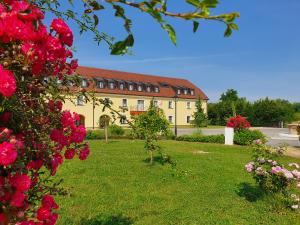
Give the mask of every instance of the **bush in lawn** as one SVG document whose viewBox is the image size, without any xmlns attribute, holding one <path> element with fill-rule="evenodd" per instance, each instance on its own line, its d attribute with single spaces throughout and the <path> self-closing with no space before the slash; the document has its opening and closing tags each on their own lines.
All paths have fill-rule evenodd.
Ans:
<svg viewBox="0 0 300 225">
<path fill-rule="evenodd" d="M 283 154 L 284 149 L 279 147 L 275 148 L 269 147 L 265 145 L 259 140 L 255 144 L 253 148 L 253 160 L 245 165 L 247 172 L 251 174 L 261 189 L 267 194 L 274 194 L 283 196 L 286 204 L 290 207 L 294 209 L 298 209 L 300 201 L 299 197 L 296 193 L 298 188 L 300 188 L 300 176 L 299 165 L 295 163 L 290 163 L 286 166 L 278 162 L 277 157 Z"/>
<path fill-rule="evenodd" d="M 109 126 L 109 131 L 112 136 L 121 136 L 125 134 L 125 131 L 123 127 L 122 129 L 122 127 L 115 124 Z"/>
<path fill-rule="evenodd" d="M 105 138 L 104 133 L 102 130 L 89 130 L 88 129 L 87 134 L 85 139 L 88 140 L 92 140 L 103 139 Z"/>
<path fill-rule="evenodd" d="M 248 122 L 246 118 L 240 115 L 235 116 L 237 117 L 231 117 L 228 121 L 226 126 L 229 127 L 234 128 L 235 132 L 237 132 L 241 130 L 247 129 L 251 127 L 250 123 Z"/>
<path fill-rule="evenodd" d="M 69 47 L 73 44 L 72 33 L 68 26 L 60 19 L 54 19 L 51 25 L 51 32 L 48 32 L 42 21 L 44 14 L 35 6 L 23 1 L 0 1 L 0 112 L 0 224 L 16 224 L 20 225 L 31 224 L 55 224 L 58 217 L 56 213 L 58 206 L 51 195 L 61 193 L 52 177 L 65 159 L 70 160 L 77 154 L 81 160 L 86 159 L 89 153 L 89 146 L 83 142 L 86 132 L 85 127 L 78 124 L 80 119 L 77 114 L 62 110 L 62 99 L 57 80 L 64 82 L 73 79 L 64 75 L 71 75 L 77 66 L 77 61 L 67 62 L 67 59 L 73 57 Z"/>
<path fill-rule="evenodd" d="M 265 143 L 266 142 L 266 138 L 264 134 L 260 131 L 259 130 L 255 130 L 243 129 L 244 130 L 240 130 L 234 133 L 234 143 L 238 145 L 249 145 L 253 144 L 254 141 L 259 139 L 263 142 Z"/>
<path fill-rule="evenodd" d="M 169 130 L 169 123 L 165 116 L 163 110 L 155 106 L 154 105 L 152 100 L 149 107 L 147 111 L 133 118 L 133 127 L 134 135 L 145 140 L 145 150 L 149 152 L 150 156 L 150 164 L 154 163 L 153 162 L 153 153 L 160 150 L 160 146 L 156 143 L 160 135 L 166 135 Z"/>
<path fill-rule="evenodd" d="M 195 135 L 183 135 L 176 138 L 177 141 L 181 141 L 196 142 L 213 143 L 215 143 L 224 144 L 225 140 L 225 138 L 223 134 L 219 135 L 202 135 L 204 136 L 200 135 L 201 136 Z"/>
</svg>

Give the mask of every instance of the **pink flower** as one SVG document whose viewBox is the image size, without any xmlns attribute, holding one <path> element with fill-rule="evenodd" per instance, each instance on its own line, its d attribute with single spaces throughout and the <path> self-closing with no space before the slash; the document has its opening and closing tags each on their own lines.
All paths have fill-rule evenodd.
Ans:
<svg viewBox="0 0 300 225">
<path fill-rule="evenodd" d="M 12 186 L 16 188 L 18 191 L 23 192 L 28 191 L 30 188 L 31 184 L 31 180 L 29 176 L 25 174 L 17 174 L 15 175 L 10 179 Z"/>
<path fill-rule="evenodd" d="M 0 92 L 3 96 L 7 97 L 11 97 L 15 92 L 16 90 L 16 81 L 14 75 L 11 71 L 7 70 L 4 69 L 2 65 L 0 65 Z"/>
<path fill-rule="evenodd" d="M 253 171 L 254 167 L 253 165 L 255 164 L 253 162 L 249 162 L 249 163 L 245 165 L 245 169 L 246 169 L 248 173 L 249 171 L 249 173 Z"/>
<path fill-rule="evenodd" d="M 70 32 L 70 29 L 66 23 L 61 19 L 53 19 L 52 23 L 51 24 L 50 28 L 54 30 L 59 34 L 65 34 Z"/>
<path fill-rule="evenodd" d="M 296 179 L 300 179 L 300 172 L 297 170 L 293 170 L 292 173 L 294 175 Z"/>
<path fill-rule="evenodd" d="M 279 166 L 275 166 L 277 167 L 272 167 L 271 173 L 272 172 L 274 174 L 276 174 L 282 172 L 283 168 Z"/>
<path fill-rule="evenodd" d="M 0 165 L 5 166 L 7 166 L 11 164 L 15 161 L 17 157 L 17 153 L 13 144 L 6 142 L 2 142 L 4 143 L 0 144 Z"/>
</svg>

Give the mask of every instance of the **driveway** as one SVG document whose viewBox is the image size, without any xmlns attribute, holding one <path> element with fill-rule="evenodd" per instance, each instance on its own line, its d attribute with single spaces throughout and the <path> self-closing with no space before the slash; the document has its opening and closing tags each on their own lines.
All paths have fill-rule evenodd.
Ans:
<svg viewBox="0 0 300 225">
<path fill-rule="evenodd" d="M 267 136 L 269 140 L 268 144 L 273 145 L 286 144 L 290 146 L 300 146 L 300 142 L 298 138 L 292 137 L 287 137 L 280 135 L 283 134 L 288 134 L 288 129 L 286 128 L 255 128 L 253 129 L 257 129 L 261 131 Z M 224 128 L 215 128 L 211 129 L 207 128 L 202 128 L 201 130 L 204 135 L 209 135 L 224 134 Z M 196 128 L 179 128 L 178 131 L 178 135 L 192 134 L 198 131 L 197 130 Z"/>
</svg>

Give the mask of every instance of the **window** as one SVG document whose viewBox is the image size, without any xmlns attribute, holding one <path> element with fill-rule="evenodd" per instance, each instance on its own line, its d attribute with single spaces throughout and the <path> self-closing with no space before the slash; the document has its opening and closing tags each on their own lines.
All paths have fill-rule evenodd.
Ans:
<svg viewBox="0 0 300 225">
<path fill-rule="evenodd" d="M 144 111 L 144 100 L 137 100 L 137 111 Z"/>
<path fill-rule="evenodd" d="M 168 106 L 169 109 L 173 109 L 173 101 L 169 101 Z"/>
<path fill-rule="evenodd" d="M 114 89 L 114 83 L 113 82 L 109 82 L 109 89 Z"/>
<path fill-rule="evenodd" d="M 151 87 L 149 86 L 147 86 L 146 89 L 147 92 L 151 92 Z"/>
<path fill-rule="evenodd" d="M 83 106 L 85 103 L 85 96 L 81 95 L 77 97 L 77 105 L 79 106 Z"/>
<path fill-rule="evenodd" d="M 177 91 L 178 96 L 179 95 L 181 94 L 181 90 L 179 88 Z"/>
<path fill-rule="evenodd" d="M 122 99 L 122 107 L 128 107 L 128 103 L 127 99 Z"/>
<path fill-rule="evenodd" d="M 98 88 L 99 88 L 103 89 L 104 87 L 104 82 L 102 81 L 98 81 L 97 84 Z"/>
<path fill-rule="evenodd" d="M 168 120 L 171 124 L 173 121 L 173 116 L 168 116 Z"/>
<path fill-rule="evenodd" d="M 158 93 L 159 92 L 159 88 L 157 87 L 155 87 L 154 90 L 154 92 Z"/>
<path fill-rule="evenodd" d="M 142 86 L 140 85 L 138 85 L 138 91 L 142 92 L 140 91 L 142 91 Z"/>
<path fill-rule="evenodd" d="M 133 87 L 134 89 L 133 84 L 129 84 L 129 90 L 132 91 L 133 91 Z"/>
<path fill-rule="evenodd" d="M 120 83 L 119 86 L 120 90 L 124 90 L 124 83 Z"/>
<path fill-rule="evenodd" d="M 123 116 L 120 118 L 120 123 L 123 124 L 127 124 L 128 122 L 125 115 L 121 115 Z"/>
<path fill-rule="evenodd" d="M 184 91 L 184 95 L 187 95 L 188 94 L 188 90 L 186 88 Z"/>
<path fill-rule="evenodd" d="M 194 95 L 194 90 L 192 90 L 190 91 L 191 95 Z"/>
<path fill-rule="evenodd" d="M 187 102 L 187 107 L 186 105 L 187 109 L 191 109 L 191 102 Z"/>
<path fill-rule="evenodd" d="M 154 99 L 153 104 L 155 107 L 158 107 L 158 102 L 159 101 L 155 100 Z"/>
<path fill-rule="evenodd" d="M 187 120 L 186 120 L 188 124 L 191 122 L 191 116 L 187 116 Z"/>
<path fill-rule="evenodd" d="M 83 88 L 88 86 L 88 83 L 86 79 L 82 79 L 81 82 L 81 87 L 83 87 Z"/>
</svg>

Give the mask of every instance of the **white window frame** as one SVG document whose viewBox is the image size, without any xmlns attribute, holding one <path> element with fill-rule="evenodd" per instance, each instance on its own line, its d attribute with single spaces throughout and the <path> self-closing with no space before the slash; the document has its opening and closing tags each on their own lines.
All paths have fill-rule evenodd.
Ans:
<svg viewBox="0 0 300 225">
<path fill-rule="evenodd" d="M 149 86 L 147 86 L 146 89 L 147 92 L 151 92 L 151 87 Z"/>
<path fill-rule="evenodd" d="M 177 91 L 178 96 L 179 95 L 181 94 L 181 90 L 179 88 Z"/>
<path fill-rule="evenodd" d="M 104 89 L 104 82 L 102 81 L 98 81 L 97 83 L 97 87 L 101 89 Z"/>
<path fill-rule="evenodd" d="M 144 111 L 145 109 L 145 100 L 139 99 L 137 101 L 137 111 Z M 139 104 L 139 102 L 142 102 L 142 104 Z"/>
<path fill-rule="evenodd" d="M 191 95 L 193 95 L 195 94 L 194 90 L 191 90 L 190 94 L 191 92 Z"/>
<path fill-rule="evenodd" d="M 168 103 L 168 107 L 169 109 L 173 109 L 174 107 L 173 101 L 169 101 Z"/>
<path fill-rule="evenodd" d="M 78 96 L 77 97 L 77 105 L 80 106 L 84 106 L 86 102 L 85 97 L 86 96 L 80 95 Z"/>
<path fill-rule="evenodd" d="M 88 86 L 88 82 L 87 79 L 82 79 L 81 82 L 81 87 L 84 88 Z"/>
<path fill-rule="evenodd" d="M 134 89 L 134 85 L 133 84 L 129 84 L 128 89 L 130 90 L 128 91 L 133 91 Z"/>
<path fill-rule="evenodd" d="M 184 95 L 187 95 L 188 94 L 188 90 L 186 88 L 184 91 Z"/>
<path fill-rule="evenodd" d="M 137 88 L 140 93 L 141 91 L 142 93 L 143 89 L 141 85 L 138 85 L 138 88 Z"/>
<path fill-rule="evenodd" d="M 158 87 L 154 87 L 154 91 L 155 93 L 159 93 L 159 88 Z"/>
<path fill-rule="evenodd" d="M 109 89 L 114 89 L 115 87 L 115 86 L 114 82 L 110 82 L 108 83 Z"/>
<path fill-rule="evenodd" d="M 158 100 L 154 100 L 153 103 L 154 106 L 157 107 L 158 107 Z"/>
<path fill-rule="evenodd" d="M 169 123 L 173 123 L 173 116 L 168 116 L 168 119 Z"/>
<path fill-rule="evenodd" d="M 122 90 L 126 89 L 125 88 L 125 84 L 124 83 L 120 83 L 119 85 L 119 89 Z"/>
<path fill-rule="evenodd" d="M 122 107 L 128 107 L 128 99 L 122 99 L 122 102 L 121 105 L 122 105 Z M 125 100 L 125 101 L 124 100 Z M 126 103 L 125 102 L 126 102 Z M 125 104 L 124 104 L 125 103 Z"/>
<path fill-rule="evenodd" d="M 193 108 L 191 106 L 191 102 L 189 100 L 186 105 L 187 110 L 188 109 L 189 109 Z"/>
<path fill-rule="evenodd" d="M 191 116 L 187 116 L 186 121 L 189 125 L 191 122 Z"/>
</svg>

